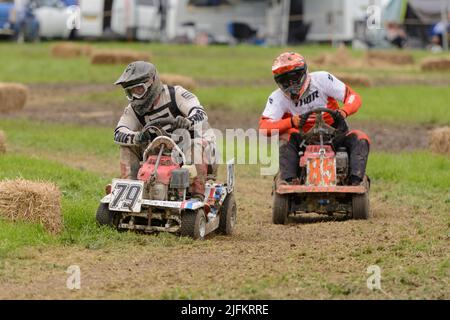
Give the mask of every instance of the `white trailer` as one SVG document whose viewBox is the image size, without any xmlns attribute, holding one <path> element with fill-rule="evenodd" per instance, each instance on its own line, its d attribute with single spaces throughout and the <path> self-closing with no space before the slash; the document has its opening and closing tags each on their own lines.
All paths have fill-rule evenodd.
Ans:
<svg viewBox="0 0 450 320">
<path fill-rule="evenodd" d="M 78 31 L 78 36 L 83 37 L 101 38 L 103 36 L 104 28 L 105 6 L 105 0 L 79 0 L 80 12 L 80 28 Z"/>
<path fill-rule="evenodd" d="M 369 0 L 303 0 L 304 21 L 311 24 L 307 37 L 307 41 L 330 41 L 334 42 L 351 41 L 355 38 L 355 21 L 359 20 L 363 20 L 366 14 L 366 10 L 371 1 Z"/>
<path fill-rule="evenodd" d="M 81 16 L 81 27 L 78 33 L 80 37 L 102 38 L 106 37 L 111 38 L 120 38 L 134 40 L 159 40 L 161 32 L 161 2 L 165 0 L 79 0 Z"/>
</svg>

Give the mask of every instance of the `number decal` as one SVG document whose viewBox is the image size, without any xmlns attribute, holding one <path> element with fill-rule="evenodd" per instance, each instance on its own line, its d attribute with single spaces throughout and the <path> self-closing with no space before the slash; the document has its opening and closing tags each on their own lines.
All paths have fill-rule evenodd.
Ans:
<svg viewBox="0 0 450 320">
<path fill-rule="evenodd" d="M 114 199 L 110 206 L 110 208 L 117 208 L 118 203 L 122 198 L 124 193 L 128 186 L 129 185 L 125 184 L 117 183 L 113 191 Z M 115 195 L 117 189 L 118 191 L 117 195 L 116 193 Z"/>
<path fill-rule="evenodd" d="M 142 197 L 143 183 L 139 181 L 115 180 L 114 179 L 112 187 L 112 200 L 109 205 L 109 209 L 115 211 L 139 212 L 141 205 L 139 201 Z"/>
<path fill-rule="evenodd" d="M 336 185 L 336 178 L 335 159 L 331 158 L 313 158 L 308 160 L 307 169 L 308 170 L 307 175 L 307 185 L 314 186 L 329 186 Z"/>
</svg>

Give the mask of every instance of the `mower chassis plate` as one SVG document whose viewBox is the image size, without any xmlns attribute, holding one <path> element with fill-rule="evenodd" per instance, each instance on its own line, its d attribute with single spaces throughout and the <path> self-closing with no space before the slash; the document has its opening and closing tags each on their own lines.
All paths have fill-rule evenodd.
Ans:
<svg viewBox="0 0 450 320">
<path fill-rule="evenodd" d="M 279 194 L 307 193 L 345 193 L 364 194 L 368 190 L 363 186 L 316 186 L 294 185 L 282 185 L 277 188 L 276 192 Z"/>
</svg>

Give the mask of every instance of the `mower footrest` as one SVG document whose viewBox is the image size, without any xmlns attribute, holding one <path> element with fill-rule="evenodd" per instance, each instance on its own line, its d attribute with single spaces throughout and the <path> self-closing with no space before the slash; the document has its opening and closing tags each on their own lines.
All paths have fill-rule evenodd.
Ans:
<svg viewBox="0 0 450 320">
<path fill-rule="evenodd" d="M 361 185 L 359 186 L 317 186 L 295 185 L 282 185 L 277 188 L 276 192 L 279 194 L 305 193 L 346 193 L 363 194 L 367 191 L 365 187 Z"/>
</svg>

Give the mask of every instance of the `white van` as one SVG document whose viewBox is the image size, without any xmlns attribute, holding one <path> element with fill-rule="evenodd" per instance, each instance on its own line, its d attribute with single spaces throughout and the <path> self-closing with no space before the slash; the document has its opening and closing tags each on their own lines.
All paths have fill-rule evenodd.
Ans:
<svg viewBox="0 0 450 320">
<path fill-rule="evenodd" d="M 113 4 L 113 13 L 111 23 L 111 28 L 113 32 L 121 36 L 124 36 L 129 39 L 146 40 L 159 40 L 161 24 L 161 0 L 115 0 Z"/>
<path fill-rule="evenodd" d="M 123 39 L 140 40 L 158 40 L 160 36 L 161 20 L 162 22 L 161 11 L 161 5 L 164 0 L 79 0 L 81 15 L 81 28 L 78 32 L 79 37 L 90 37 L 99 38 L 110 37 Z"/>
</svg>

